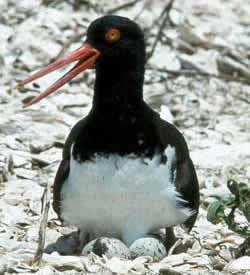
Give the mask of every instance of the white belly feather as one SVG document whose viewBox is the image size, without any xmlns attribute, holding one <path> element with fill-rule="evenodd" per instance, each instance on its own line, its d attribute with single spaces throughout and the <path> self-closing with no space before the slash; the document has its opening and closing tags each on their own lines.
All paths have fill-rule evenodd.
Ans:
<svg viewBox="0 0 250 275">
<path fill-rule="evenodd" d="M 173 185 L 171 174 L 171 164 L 174 160 L 175 156 L 175 149 L 169 145 L 165 151 L 167 158 L 167 163 L 160 165 L 160 156 L 155 156 L 152 160 L 148 159 L 138 159 L 133 156 L 121 157 L 118 155 L 112 155 L 108 157 L 96 156 L 94 161 L 88 161 L 80 163 L 71 157 L 69 177 L 63 185 L 61 193 L 62 202 L 61 205 L 61 214 L 66 223 L 74 225 L 91 234 L 92 238 L 100 236 L 109 236 L 122 238 L 125 243 L 130 244 L 136 239 L 146 234 L 161 228 L 183 223 L 192 213 L 191 209 L 177 207 L 178 202 L 183 201 Z"/>
</svg>

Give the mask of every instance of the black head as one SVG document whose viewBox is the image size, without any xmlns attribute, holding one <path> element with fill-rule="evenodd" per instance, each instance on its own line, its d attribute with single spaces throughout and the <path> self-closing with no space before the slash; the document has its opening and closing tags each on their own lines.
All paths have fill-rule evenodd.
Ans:
<svg viewBox="0 0 250 275">
<path fill-rule="evenodd" d="M 66 74 L 47 89 L 47 90 L 36 97 L 25 106 L 28 106 L 39 101 L 58 89 L 77 75 L 88 68 L 96 66 L 96 75 L 95 94 L 99 94 L 103 96 L 108 100 L 110 98 L 114 99 L 118 97 L 125 99 L 125 97 L 142 97 L 142 88 L 144 76 L 145 56 L 145 46 L 143 33 L 138 25 L 134 22 L 125 17 L 113 16 L 105 16 L 97 19 L 91 23 L 87 31 L 87 41 L 79 48 L 58 59 L 49 65 L 21 82 L 18 86 L 24 85 L 72 62 L 78 61 L 78 63 Z M 96 95 L 93 100 L 98 100 Z"/>
<path fill-rule="evenodd" d="M 92 22 L 88 29 L 87 34 L 87 42 L 89 44 L 100 52 L 100 56 L 96 59 L 96 66 L 108 66 L 114 68 L 116 71 L 120 69 L 125 70 L 132 68 L 132 70 L 137 66 L 144 67 L 145 63 L 145 45 L 143 32 L 137 24 L 129 19 L 128 18 L 114 15 L 110 15 L 99 18 Z"/>
</svg>

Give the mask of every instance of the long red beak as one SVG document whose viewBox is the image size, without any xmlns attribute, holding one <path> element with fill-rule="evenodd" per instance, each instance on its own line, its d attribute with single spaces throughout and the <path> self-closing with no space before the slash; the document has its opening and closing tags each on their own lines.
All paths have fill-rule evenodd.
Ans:
<svg viewBox="0 0 250 275">
<path fill-rule="evenodd" d="M 23 106 L 26 107 L 31 105 L 39 101 L 55 91 L 61 87 L 72 79 L 81 72 L 94 65 L 96 58 L 101 54 L 98 50 L 90 46 L 89 44 L 85 43 L 79 48 L 59 59 L 22 81 L 17 85 L 17 88 L 22 86 L 35 80 L 60 68 L 75 61 L 79 62 L 68 72 L 53 84 L 49 87 L 42 93 L 37 96 L 29 102 Z"/>
</svg>

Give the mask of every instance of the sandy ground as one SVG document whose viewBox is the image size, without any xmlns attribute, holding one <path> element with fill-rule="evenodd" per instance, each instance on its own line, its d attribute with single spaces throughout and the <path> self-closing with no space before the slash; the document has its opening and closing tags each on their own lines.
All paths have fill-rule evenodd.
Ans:
<svg viewBox="0 0 250 275">
<path fill-rule="evenodd" d="M 185 252 L 169 256 L 158 262 L 149 257 L 141 257 L 134 260 L 109 259 L 91 255 L 87 257 L 69 256 L 61 256 L 55 250 L 56 242 L 59 237 L 67 240 L 62 242 L 63 249 L 70 253 L 74 237 L 64 238 L 70 230 L 62 227 L 50 207 L 45 247 L 46 251 L 39 267 L 32 263 L 38 243 L 38 232 L 41 214 L 41 198 L 46 184 L 51 185 L 60 160 L 64 141 L 72 126 L 90 110 L 94 75 L 92 70 L 79 76 L 61 89 L 58 93 L 27 109 L 22 108 L 23 104 L 43 90 L 63 73 L 57 72 L 30 85 L 21 90 L 15 89 L 16 83 L 24 78 L 31 72 L 47 64 L 55 57 L 68 50 L 77 48 L 84 39 L 86 27 L 94 18 L 111 12 L 118 7 L 115 13 L 135 19 L 145 31 L 149 54 L 159 31 L 160 25 L 166 14 L 161 15 L 167 1 L 128 1 L 120 0 L 106 1 L 43 1 L 44 5 L 37 0 L 1 0 L 0 9 L 0 178 L 0 274 L 22 273 L 29 274 L 160 274 L 250 274 L 250 258 L 244 257 L 234 260 L 231 252 L 242 242 L 241 238 L 226 228 L 223 224 L 213 225 L 206 220 L 208 204 L 214 200 L 214 196 L 224 196 L 228 194 L 226 183 L 231 177 L 238 182 L 249 182 L 250 174 L 250 94 L 249 90 L 250 76 L 250 36 L 249 32 L 250 20 L 250 0 L 174 1 L 169 17 L 153 54 L 148 63 L 145 85 L 145 97 L 147 102 L 169 119 L 171 113 L 175 124 L 185 136 L 198 174 L 201 191 L 200 215 L 191 234 L 187 235 L 178 229 L 177 233 L 183 243 L 191 242 L 190 248 Z"/>
</svg>

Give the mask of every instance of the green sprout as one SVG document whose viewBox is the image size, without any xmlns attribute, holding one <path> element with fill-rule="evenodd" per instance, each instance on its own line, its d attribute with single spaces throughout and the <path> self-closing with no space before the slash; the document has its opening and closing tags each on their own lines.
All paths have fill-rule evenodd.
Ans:
<svg viewBox="0 0 250 275">
<path fill-rule="evenodd" d="M 234 180 L 231 179 L 227 181 L 227 186 L 231 193 L 228 197 L 224 198 L 218 198 L 212 203 L 210 205 L 208 209 L 207 218 L 211 223 L 216 224 L 223 222 L 227 225 L 229 229 L 245 238 L 245 241 L 240 246 L 236 253 L 236 257 L 243 255 L 250 255 L 250 184 L 242 183 L 238 183 Z M 235 221 L 235 211 L 242 215 L 246 218 L 246 223 L 240 224 Z"/>
</svg>

